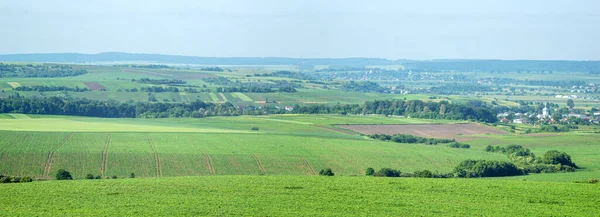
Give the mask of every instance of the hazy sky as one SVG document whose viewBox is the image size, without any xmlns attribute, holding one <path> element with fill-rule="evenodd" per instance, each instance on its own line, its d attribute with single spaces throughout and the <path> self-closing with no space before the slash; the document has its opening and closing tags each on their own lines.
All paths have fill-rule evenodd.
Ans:
<svg viewBox="0 0 600 217">
<path fill-rule="evenodd" d="M 494 0 L 364 1 L 336 1 L 314 0 L 291 1 L 275 0 L 219 0 L 211 1 L 189 0 L 106 0 L 100 1 L 84 0 L 21 0 L 17 1 L 0 0 L 0 53 L 38 53 L 63 52 L 96 53 L 109 51 L 228 57 L 234 56 L 319 57 L 380 57 L 392 59 L 486 58 L 503 59 L 549 59 L 600 60 L 600 0 Z"/>
</svg>

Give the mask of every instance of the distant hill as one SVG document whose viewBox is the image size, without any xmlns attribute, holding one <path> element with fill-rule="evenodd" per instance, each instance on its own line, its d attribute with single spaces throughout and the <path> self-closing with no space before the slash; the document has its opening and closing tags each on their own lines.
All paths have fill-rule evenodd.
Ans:
<svg viewBox="0 0 600 217">
<path fill-rule="evenodd" d="M 380 58 L 294 58 L 272 57 L 204 57 L 156 54 L 138 54 L 115 52 L 107 52 L 96 54 L 62 53 L 32 54 L 8 54 L 0 55 L 0 62 L 43 62 L 76 63 L 111 62 L 128 61 L 136 61 L 181 64 L 216 65 L 296 65 L 302 68 L 311 68 L 316 65 L 328 65 L 332 68 L 361 67 L 372 65 L 404 65 L 407 70 L 437 71 L 452 71 L 459 72 L 476 71 L 511 72 L 523 71 L 544 72 L 586 72 L 600 74 L 600 61 L 577 61 L 555 60 L 476 60 L 452 59 L 424 61 L 410 60 L 392 60 Z"/>
<path fill-rule="evenodd" d="M 76 63 L 105 62 L 128 61 L 141 61 L 180 64 L 218 65 L 325 65 L 348 66 L 384 65 L 399 64 L 398 62 L 408 62 L 406 61 L 397 61 L 378 58 L 292 58 L 270 57 L 202 57 L 173 55 L 151 54 L 139 54 L 112 52 L 106 52 L 108 53 L 90 54 L 66 53 L 30 54 L 16 54 L 0 55 L 0 61 L 9 62 L 53 62 Z"/>
</svg>

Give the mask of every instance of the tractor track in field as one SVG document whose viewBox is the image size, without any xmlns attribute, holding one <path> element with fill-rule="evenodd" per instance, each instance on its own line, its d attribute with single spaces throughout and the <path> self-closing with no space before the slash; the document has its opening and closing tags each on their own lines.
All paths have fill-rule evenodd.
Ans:
<svg viewBox="0 0 600 217">
<path fill-rule="evenodd" d="M 263 174 L 264 175 L 268 174 L 267 173 L 267 172 L 258 158 L 253 154 L 251 155 L 252 157 L 255 161 L 257 163 L 258 167 Z"/>
<path fill-rule="evenodd" d="M 154 156 L 156 166 L 156 176 L 158 177 L 162 177 L 162 171 L 160 158 L 156 150 L 156 148 L 153 140 L 151 136 L 149 134 L 148 136 L 148 141 L 150 144 L 151 145 Z"/>
<path fill-rule="evenodd" d="M 111 135 L 110 132 L 107 136 L 105 144 L 102 155 L 102 162 L 100 170 L 101 170 L 101 176 L 106 176 L 107 167 L 108 159 L 108 148 L 110 144 L 111 140 Z"/>
<path fill-rule="evenodd" d="M 215 170 L 212 164 L 212 161 L 210 155 L 207 153 L 204 154 L 205 158 L 205 162 L 210 175 L 213 176 L 215 175 Z"/>
<path fill-rule="evenodd" d="M 309 172 L 313 175 L 317 175 L 318 173 L 316 171 L 308 161 L 307 159 L 303 158 L 302 159 L 302 160 L 305 166 L 309 168 Z"/>
<path fill-rule="evenodd" d="M 55 159 L 54 158 L 55 152 L 61 147 L 72 137 L 73 133 L 68 133 L 62 141 L 54 148 L 48 153 L 48 156 L 44 169 L 43 177 L 48 178 L 49 178 L 49 176 L 52 164 Z"/>
</svg>

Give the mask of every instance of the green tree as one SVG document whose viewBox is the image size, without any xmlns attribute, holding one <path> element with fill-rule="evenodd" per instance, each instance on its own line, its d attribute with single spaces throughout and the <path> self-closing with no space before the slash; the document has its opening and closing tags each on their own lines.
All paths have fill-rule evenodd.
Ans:
<svg viewBox="0 0 600 217">
<path fill-rule="evenodd" d="M 334 176 L 334 174 L 330 168 L 326 168 L 328 169 L 323 169 L 318 173 L 322 176 Z"/>
<path fill-rule="evenodd" d="M 575 107 L 575 103 L 574 103 L 573 99 L 568 99 L 567 102 L 567 106 L 570 108 L 574 108 Z"/>
<path fill-rule="evenodd" d="M 375 175 L 375 170 L 372 168 L 370 167 L 366 169 L 365 174 L 367 176 L 371 176 Z"/>
<path fill-rule="evenodd" d="M 73 179 L 70 173 L 70 172 L 67 171 L 63 169 L 59 169 L 56 175 L 56 180 L 71 180 Z"/>
<path fill-rule="evenodd" d="M 375 172 L 375 176 L 382 177 L 400 177 L 401 172 L 399 170 L 395 170 L 390 168 L 381 168 L 376 174 Z"/>
<path fill-rule="evenodd" d="M 558 164 L 570 166 L 576 168 L 578 168 L 575 163 L 571 161 L 571 156 L 567 154 L 564 152 L 560 152 L 556 150 L 550 150 L 545 153 L 542 162 L 546 164 Z"/>
<path fill-rule="evenodd" d="M 135 174 L 132 172 L 129 176 L 129 178 L 135 178 Z"/>
<path fill-rule="evenodd" d="M 85 178 L 88 179 L 94 179 L 95 178 L 94 175 L 90 174 L 87 174 Z"/>
</svg>

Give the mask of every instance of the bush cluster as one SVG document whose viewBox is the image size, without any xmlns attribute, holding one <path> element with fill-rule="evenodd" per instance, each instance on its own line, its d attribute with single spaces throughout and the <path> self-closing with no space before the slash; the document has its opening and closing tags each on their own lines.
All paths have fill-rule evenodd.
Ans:
<svg viewBox="0 0 600 217">
<path fill-rule="evenodd" d="M 453 172 L 455 177 L 467 178 L 484 177 L 491 177 L 514 176 L 522 175 L 526 174 L 523 170 L 518 168 L 515 164 L 509 162 L 505 162 L 482 160 L 465 160 L 456 167 Z"/>
<path fill-rule="evenodd" d="M 331 169 L 329 168 L 325 168 L 327 169 L 321 169 L 319 173 L 319 175 L 324 176 L 333 176 L 335 175 Z"/>
<path fill-rule="evenodd" d="M 453 143 L 448 144 L 448 147 L 455 148 L 460 148 L 469 149 L 470 147 L 470 145 L 462 143 L 455 142 L 451 142 Z"/>
<path fill-rule="evenodd" d="M 28 177 L 29 176 L 22 177 L 14 176 L 10 176 L 0 175 L 0 183 L 18 183 L 31 182 L 33 181 L 32 178 Z"/>
<path fill-rule="evenodd" d="M 369 136 L 369 137 L 373 139 L 377 139 L 385 141 L 392 141 L 398 143 L 421 143 L 431 145 L 436 145 L 439 143 L 448 143 L 455 142 L 455 140 L 453 139 L 446 139 L 428 138 L 420 137 L 407 134 L 396 134 L 389 136 L 391 135 L 381 134 L 374 134 Z"/>
</svg>

